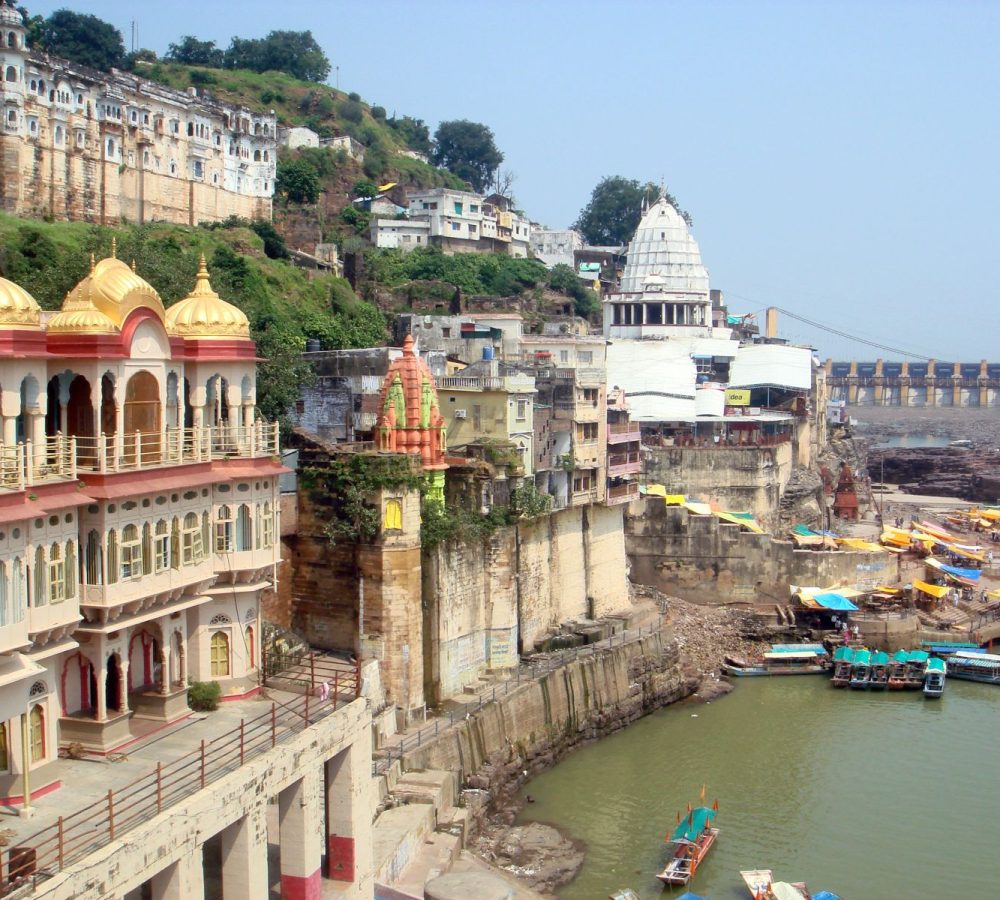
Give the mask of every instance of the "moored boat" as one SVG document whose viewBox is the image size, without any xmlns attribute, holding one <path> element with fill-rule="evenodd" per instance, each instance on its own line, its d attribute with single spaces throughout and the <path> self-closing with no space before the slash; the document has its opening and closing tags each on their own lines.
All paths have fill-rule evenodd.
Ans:
<svg viewBox="0 0 1000 900">
<path fill-rule="evenodd" d="M 947 670 L 949 675 L 959 679 L 992 684 L 1000 684 L 1000 655 L 967 651 L 958 651 L 949 657 Z"/>
<path fill-rule="evenodd" d="M 889 654 L 883 651 L 877 651 L 872 655 L 871 664 L 870 687 L 874 689 L 884 689 L 888 686 L 889 670 Z"/>
<path fill-rule="evenodd" d="M 849 684 L 852 689 L 866 689 L 870 686 L 871 670 L 871 652 L 866 649 L 860 649 L 855 652 L 852 663 L 851 674 Z"/>
<path fill-rule="evenodd" d="M 726 674 L 737 677 L 779 675 L 819 674 L 825 672 L 829 665 L 829 658 L 823 645 L 804 645 L 774 645 L 758 659 L 749 660 L 727 656 L 722 667 Z"/>
<path fill-rule="evenodd" d="M 674 830 L 665 840 L 672 850 L 670 858 L 663 870 L 656 877 L 664 884 L 687 884 L 695 874 L 698 867 L 713 845 L 719 833 L 719 829 L 713 825 L 718 806 L 716 801 L 712 807 L 697 807 L 689 810 L 688 814 L 681 819 Z"/>
<path fill-rule="evenodd" d="M 935 657 L 928 660 L 924 676 L 924 683 L 923 692 L 925 697 L 934 698 L 938 698 L 943 694 L 945 685 L 946 675 L 948 668 L 944 660 Z"/>
<path fill-rule="evenodd" d="M 918 689 L 923 686 L 925 669 L 929 658 L 929 653 L 924 650 L 909 651 L 906 664 L 905 685 L 906 689 Z"/>
<path fill-rule="evenodd" d="M 898 690 L 907 687 L 907 680 L 906 673 L 910 652 L 906 650 L 898 650 L 892 656 L 889 664 L 888 681 L 888 688 L 891 690 Z"/>
<path fill-rule="evenodd" d="M 805 883 L 774 882 L 772 870 L 741 870 L 740 875 L 754 900 L 810 900 L 810 894 Z"/>
<path fill-rule="evenodd" d="M 850 681 L 855 650 L 848 646 L 841 646 L 834 652 L 833 661 L 833 667 L 832 684 L 836 687 L 842 687 L 848 685 Z"/>
</svg>

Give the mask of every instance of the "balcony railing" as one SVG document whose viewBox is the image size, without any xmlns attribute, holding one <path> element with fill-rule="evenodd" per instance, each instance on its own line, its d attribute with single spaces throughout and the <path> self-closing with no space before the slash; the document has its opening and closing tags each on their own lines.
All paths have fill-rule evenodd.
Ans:
<svg viewBox="0 0 1000 900">
<path fill-rule="evenodd" d="M 632 482 L 626 484 L 610 486 L 607 489 L 606 502 L 608 505 L 628 502 L 639 497 L 639 488 L 638 483 Z"/>
<path fill-rule="evenodd" d="M 641 454 L 637 452 L 625 453 L 609 454 L 607 461 L 607 475 L 612 476 L 626 474 L 634 474 L 640 472 L 642 467 Z"/>
<path fill-rule="evenodd" d="M 223 425 L 186 428 L 167 428 L 158 432 L 138 432 L 89 436 L 66 436 L 59 434 L 49 437 L 38 447 L 29 442 L 11 446 L 0 446 L 0 488 L 23 489 L 29 485 L 60 478 L 75 479 L 80 472 L 114 473 L 230 458 L 255 458 L 275 456 L 279 451 L 277 423 L 258 422 L 248 427 Z"/>
<path fill-rule="evenodd" d="M 639 441 L 641 436 L 641 427 L 639 423 L 635 422 L 629 422 L 627 423 L 612 423 L 607 426 L 608 443 L 622 443 L 632 441 Z"/>
</svg>

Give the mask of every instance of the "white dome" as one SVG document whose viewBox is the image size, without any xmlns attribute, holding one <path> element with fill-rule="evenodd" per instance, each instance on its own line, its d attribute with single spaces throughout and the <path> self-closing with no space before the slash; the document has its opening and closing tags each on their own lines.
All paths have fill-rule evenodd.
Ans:
<svg viewBox="0 0 1000 900">
<path fill-rule="evenodd" d="M 709 288 L 709 276 L 701 260 L 700 251 L 684 220 L 668 201 L 661 199 L 651 206 L 642 218 L 628 249 L 627 261 L 622 282 L 622 291 L 626 293 L 641 292 L 648 289 L 693 294 L 704 294 L 707 300 Z"/>
</svg>

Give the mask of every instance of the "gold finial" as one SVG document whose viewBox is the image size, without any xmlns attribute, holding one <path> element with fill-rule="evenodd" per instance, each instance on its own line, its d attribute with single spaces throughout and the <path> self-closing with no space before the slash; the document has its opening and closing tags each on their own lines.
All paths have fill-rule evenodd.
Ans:
<svg viewBox="0 0 1000 900">
<path fill-rule="evenodd" d="M 198 277 L 208 277 L 209 275 L 207 268 L 207 264 L 205 256 L 203 252 L 200 256 L 199 268 L 198 273 Z"/>
<path fill-rule="evenodd" d="M 131 270 L 136 273 L 136 261 L 134 257 L 133 258 L 131 264 Z"/>
<path fill-rule="evenodd" d="M 95 258 L 95 254 L 92 252 L 90 255 L 90 274 L 94 274 L 96 263 Z"/>
<path fill-rule="evenodd" d="M 192 294 L 197 296 L 218 297 L 211 285 L 205 256 L 202 252 L 200 256 L 198 272 L 196 278 L 196 284 Z"/>
<path fill-rule="evenodd" d="M 111 258 L 116 259 L 117 257 L 117 244 L 116 237 L 113 235 L 111 243 Z"/>
</svg>

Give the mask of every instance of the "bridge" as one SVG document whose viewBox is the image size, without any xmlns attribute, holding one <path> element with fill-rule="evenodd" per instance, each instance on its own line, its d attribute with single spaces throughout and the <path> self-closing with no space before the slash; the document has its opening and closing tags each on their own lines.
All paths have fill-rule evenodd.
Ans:
<svg viewBox="0 0 1000 900">
<path fill-rule="evenodd" d="M 873 362 L 835 361 L 827 359 L 825 367 L 831 401 L 846 401 L 848 406 L 876 406 L 921 408 L 944 407 L 977 408 L 1000 407 L 1000 363 L 990 363 L 985 360 L 968 363 L 931 360 L 921 361 L 889 361 L 878 359 Z"/>
</svg>

